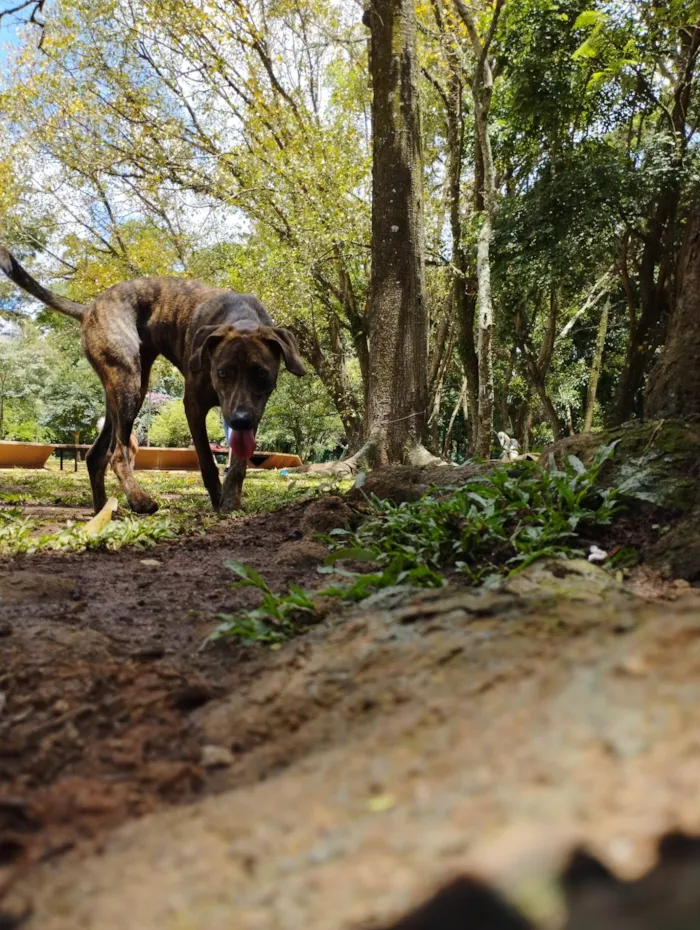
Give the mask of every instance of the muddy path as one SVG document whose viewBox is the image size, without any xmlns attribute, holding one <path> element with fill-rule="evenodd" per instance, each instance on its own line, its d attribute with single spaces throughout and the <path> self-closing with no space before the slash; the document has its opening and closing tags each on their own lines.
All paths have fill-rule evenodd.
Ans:
<svg viewBox="0 0 700 930">
<path fill-rule="evenodd" d="M 231 589 L 225 561 L 239 558 L 261 571 L 277 590 L 289 583 L 321 584 L 316 568 L 326 552 L 311 536 L 347 522 L 347 505 L 335 498 L 290 506 L 276 513 L 218 524 L 205 535 L 141 551 L 19 557 L 0 565 L 0 883 L 14 881 L 3 906 L 18 913 L 31 904 L 30 930 L 160 930 L 164 928 L 349 928 L 391 918 L 450 876 L 469 867 L 501 883 L 534 917 L 556 917 L 558 900 L 545 880 L 576 838 L 586 839 L 618 870 L 631 874 L 647 865 L 657 833 L 679 824 L 699 828 L 700 602 L 688 585 L 663 584 L 640 574 L 635 595 L 585 563 L 537 565 L 502 592 L 479 595 L 467 589 L 387 594 L 362 608 L 331 617 L 276 651 L 238 645 L 199 650 L 217 615 L 255 602 L 255 592 Z"/>
<path fill-rule="evenodd" d="M 151 549 L 71 554 L 41 553 L 0 563 L 0 868 L 9 866 L 28 852 L 32 858 L 49 856 L 100 837 L 101 830 L 169 803 L 182 802 L 230 785 L 234 780 L 212 750 L 208 753 L 192 720 L 192 711 L 254 679 L 261 657 L 261 649 L 230 644 L 202 650 L 202 643 L 218 622 L 216 614 L 255 604 L 256 593 L 231 589 L 233 574 L 224 566 L 228 559 L 241 559 L 261 571 L 275 588 L 282 591 L 291 580 L 313 587 L 323 581 L 316 571 L 326 549 L 309 539 L 311 525 L 337 525 L 348 519 L 345 505 L 334 499 L 217 525 L 204 535 Z"/>
</svg>

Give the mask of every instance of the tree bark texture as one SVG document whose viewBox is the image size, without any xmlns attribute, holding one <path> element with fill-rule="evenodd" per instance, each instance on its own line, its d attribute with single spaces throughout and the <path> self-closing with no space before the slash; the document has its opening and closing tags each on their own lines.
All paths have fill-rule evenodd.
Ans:
<svg viewBox="0 0 700 930">
<path fill-rule="evenodd" d="M 670 321 L 667 339 L 658 362 L 651 375 L 647 396 L 646 413 L 651 419 L 672 418 L 691 420 L 700 420 L 700 207 L 696 207 L 691 215 L 686 233 L 681 290 Z"/>
<path fill-rule="evenodd" d="M 369 400 L 369 437 L 374 441 L 374 464 L 397 463 L 411 459 L 411 451 L 422 443 L 426 430 L 428 400 L 427 377 L 427 332 L 425 296 L 422 172 L 415 13 L 413 0 L 374 0 L 364 20 L 371 29 L 371 55 L 373 138 L 372 274 L 371 287 Z"/>
<path fill-rule="evenodd" d="M 491 289 L 490 251 L 496 207 L 496 173 L 492 150 L 489 126 L 494 80 L 489 56 L 490 46 L 496 31 L 504 0 L 495 0 L 491 14 L 491 20 L 483 39 L 480 35 L 475 11 L 462 0 L 456 0 L 456 8 L 467 29 L 475 59 L 475 67 L 471 86 L 473 99 L 476 136 L 476 154 L 477 205 L 483 208 L 483 218 L 477 245 L 478 317 L 477 355 L 478 359 L 478 406 L 476 411 L 472 411 L 477 439 L 475 452 L 486 459 L 490 456 L 495 398 L 493 375 L 493 347 L 494 313 Z M 479 188 L 483 197 L 481 202 Z"/>
</svg>

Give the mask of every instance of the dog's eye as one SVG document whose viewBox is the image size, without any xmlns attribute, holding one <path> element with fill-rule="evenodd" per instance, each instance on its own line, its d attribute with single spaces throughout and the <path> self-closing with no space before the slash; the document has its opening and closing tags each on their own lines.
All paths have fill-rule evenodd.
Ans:
<svg viewBox="0 0 700 930">
<path fill-rule="evenodd" d="M 256 387 L 261 390 L 271 390 L 272 386 L 270 374 L 266 369 L 256 366 L 251 371 L 251 377 Z"/>
<path fill-rule="evenodd" d="M 222 380 L 226 380 L 228 376 L 228 372 L 227 369 L 218 369 L 217 372 L 218 377 Z"/>
</svg>

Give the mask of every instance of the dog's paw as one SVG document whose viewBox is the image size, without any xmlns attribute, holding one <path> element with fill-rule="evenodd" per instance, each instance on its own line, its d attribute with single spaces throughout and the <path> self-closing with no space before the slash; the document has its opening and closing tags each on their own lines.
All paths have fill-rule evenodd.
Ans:
<svg viewBox="0 0 700 930">
<path fill-rule="evenodd" d="M 228 514 L 237 511 L 241 509 L 241 500 L 240 496 L 223 498 L 218 508 L 218 513 Z"/>
<path fill-rule="evenodd" d="M 134 513 L 143 514 L 152 514 L 158 511 L 159 507 L 158 503 L 152 498 L 145 494 L 138 495 L 132 495 L 128 500 L 130 508 Z"/>
</svg>

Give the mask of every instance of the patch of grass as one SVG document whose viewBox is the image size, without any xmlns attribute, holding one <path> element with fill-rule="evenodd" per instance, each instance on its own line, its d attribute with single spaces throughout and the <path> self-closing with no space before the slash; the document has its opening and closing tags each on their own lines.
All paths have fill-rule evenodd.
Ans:
<svg viewBox="0 0 700 930">
<path fill-rule="evenodd" d="M 361 601 L 382 588 L 403 584 L 438 587 L 444 583 L 442 577 L 425 566 L 407 567 L 402 555 L 392 559 L 388 565 L 376 572 L 356 573 L 333 565 L 334 561 L 349 557 L 344 550 L 328 557 L 327 564 L 318 570 L 351 579 L 347 584 L 334 584 L 320 589 L 305 591 L 299 585 L 291 584 L 286 595 L 275 595 L 258 572 L 241 562 L 230 562 L 226 565 L 241 579 L 232 584 L 232 588 L 253 587 L 261 591 L 262 597 L 259 607 L 237 614 L 218 614 L 219 624 L 204 643 L 232 637 L 247 642 L 277 644 L 286 641 L 319 616 L 319 598 L 336 598 L 345 602 Z M 362 550 L 352 550 L 353 560 L 364 560 Z"/>
<path fill-rule="evenodd" d="M 576 558 L 586 555 L 577 543 L 581 533 L 609 523 L 620 508 L 617 491 L 598 487 L 599 470 L 613 454 L 614 444 L 601 450 L 588 469 L 574 456 L 569 457 L 563 470 L 526 461 L 495 469 L 488 475 L 475 478 L 458 487 L 435 489 L 416 502 L 396 504 L 368 497 L 369 516 L 357 530 L 338 529 L 322 539 L 335 548 L 319 571 L 346 579 L 318 590 L 306 591 L 293 585 L 285 595 L 275 595 L 257 572 L 242 563 L 228 563 L 240 580 L 233 587 L 251 586 L 260 589 L 263 598 L 258 608 L 235 615 L 219 615 L 220 624 L 208 640 L 232 636 L 248 641 L 278 643 L 298 632 L 303 625 L 317 616 L 317 598 L 326 597 L 355 602 L 389 586 L 439 587 L 445 583 L 444 572 L 459 572 L 473 585 L 516 573 L 542 557 Z M 343 562 L 366 562 L 372 567 L 363 574 L 343 567 Z"/>
<path fill-rule="evenodd" d="M 89 548 L 119 549 L 125 546 L 146 547 L 167 539 L 204 533 L 215 524 L 241 516 L 241 514 L 220 515 L 213 512 L 199 473 L 146 471 L 137 473 L 137 479 L 144 490 L 158 500 L 161 510 L 154 516 L 130 516 L 116 480 L 110 471 L 107 478 L 107 495 L 118 497 L 122 510 L 99 535 L 90 538 L 77 521 L 63 513 L 58 519 L 50 513 L 35 514 L 36 508 L 91 508 L 92 502 L 89 479 L 83 462 L 76 473 L 71 470 L 59 471 L 57 463 L 51 462 L 44 470 L 13 469 L 0 471 L 0 553 L 10 555 L 47 550 L 78 551 Z M 300 475 L 290 479 L 273 470 L 251 470 L 245 482 L 242 513 L 251 514 L 274 510 L 290 502 L 341 489 L 315 476 Z M 46 526 L 65 523 L 60 529 L 49 531 Z"/>
<path fill-rule="evenodd" d="M 22 517 L 21 512 L 15 511 L 0 511 L 0 552 L 4 554 L 31 554 L 41 550 L 64 551 L 81 551 L 87 549 L 102 548 L 114 551 L 127 546 L 144 549 L 154 545 L 160 541 L 174 537 L 171 520 L 157 516 L 140 518 L 132 517 L 111 521 L 98 535 L 90 535 L 85 530 L 85 525 L 69 521 L 64 528 L 43 534 L 37 521 Z"/>
</svg>

